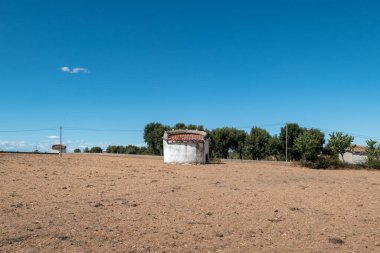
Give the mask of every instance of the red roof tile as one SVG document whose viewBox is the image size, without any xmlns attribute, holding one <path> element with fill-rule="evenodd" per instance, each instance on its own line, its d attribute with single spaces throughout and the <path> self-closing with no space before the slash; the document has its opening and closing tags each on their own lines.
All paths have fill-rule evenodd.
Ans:
<svg viewBox="0 0 380 253">
<path fill-rule="evenodd" d="M 198 142 L 200 141 L 204 141 L 204 137 L 203 136 L 199 134 L 187 133 L 179 133 L 177 134 L 172 134 L 168 135 L 168 140 L 171 141 L 194 141 Z"/>
<path fill-rule="evenodd" d="M 365 153 L 366 151 L 366 147 L 362 146 L 355 145 L 357 146 L 352 147 L 352 152 L 361 153 Z"/>
<path fill-rule="evenodd" d="M 66 149 L 66 146 L 62 144 L 53 144 L 52 147 L 53 150 L 57 150 Z"/>
<path fill-rule="evenodd" d="M 184 129 L 180 129 L 178 130 L 167 131 L 164 133 L 163 140 L 170 142 L 204 142 L 207 138 L 207 134 L 205 131 L 191 130 Z"/>
</svg>

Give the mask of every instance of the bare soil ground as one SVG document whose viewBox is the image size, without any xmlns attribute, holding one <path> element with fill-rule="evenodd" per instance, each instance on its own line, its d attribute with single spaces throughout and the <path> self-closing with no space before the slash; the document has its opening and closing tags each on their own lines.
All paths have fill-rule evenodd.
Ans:
<svg viewBox="0 0 380 253">
<path fill-rule="evenodd" d="M 297 167 L 262 163 L 231 163 L 193 166 L 167 165 L 158 159 L 83 155 L 65 155 L 61 157 L 50 155 L 0 154 L 0 252 L 7 252 L 380 252 L 380 171 L 326 170 L 314 170 Z"/>
</svg>

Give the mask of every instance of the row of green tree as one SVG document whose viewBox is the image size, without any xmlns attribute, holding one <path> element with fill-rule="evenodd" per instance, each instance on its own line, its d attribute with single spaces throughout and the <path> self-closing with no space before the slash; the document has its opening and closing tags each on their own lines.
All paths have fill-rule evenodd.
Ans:
<svg viewBox="0 0 380 253">
<path fill-rule="evenodd" d="M 201 125 L 187 125 L 183 123 L 178 123 L 172 127 L 155 122 L 147 124 L 144 129 L 144 140 L 147 145 L 146 153 L 157 155 L 163 155 L 163 146 L 162 137 L 165 131 L 176 129 L 194 129 L 206 131 L 210 139 L 210 156 L 213 158 L 231 158 L 261 160 L 263 159 L 272 160 L 285 160 L 287 151 L 289 160 L 298 161 L 314 161 L 322 155 L 331 156 L 337 158 L 339 154 L 343 156 L 346 151 L 353 147 L 354 137 L 340 132 L 335 132 L 330 134 L 326 145 L 325 134 L 318 129 L 301 127 L 296 123 L 287 124 L 280 129 L 279 135 L 271 135 L 265 129 L 258 127 L 253 127 L 248 133 L 243 130 L 231 127 L 218 128 L 211 130 L 206 129 Z M 367 140 L 367 152 L 370 160 L 380 160 L 380 146 L 375 140 Z"/>
<path fill-rule="evenodd" d="M 90 147 L 86 147 L 83 149 L 83 153 L 102 153 L 103 151 L 103 149 L 102 148 L 98 146 L 96 146 L 89 148 Z M 82 152 L 81 149 L 77 148 L 75 150 L 74 148 L 74 153 L 80 153 Z"/>
<path fill-rule="evenodd" d="M 113 145 L 109 145 L 106 149 L 107 154 L 108 153 L 125 154 L 150 154 L 148 151 L 147 147 L 140 147 L 133 145 L 124 146 L 116 145 L 118 146 Z"/>
<path fill-rule="evenodd" d="M 201 125 L 178 123 L 173 126 L 164 125 L 160 123 L 154 122 L 146 125 L 144 129 L 144 140 L 148 146 L 140 147 L 133 145 L 124 146 L 118 145 L 111 145 L 106 148 L 105 152 L 109 153 L 132 154 L 144 154 L 163 155 L 163 143 L 162 138 L 166 130 L 187 129 L 206 131 L 210 141 L 210 158 L 217 158 L 249 159 L 256 160 L 275 160 L 280 161 L 286 159 L 286 152 L 289 161 L 314 161 L 323 155 L 336 159 L 339 155 L 343 156 L 346 151 L 353 147 L 354 137 L 340 132 L 331 133 L 326 145 L 325 134 L 318 129 L 312 128 L 304 128 L 295 123 L 287 124 L 281 128 L 279 135 L 270 135 L 268 131 L 259 127 L 253 127 L 249 132 L 239 129 L 231 127 L 218 128 L 211 130 L 206 129 Z M 373 140 L 368 140 L 366 151 L 370 161 L 380 160 L 380 144 Z M 86 147 L 83 151 L 85 153 L 102 153 L 103 149 L 97 146 L 90 148 Z M 81 152 L 81 149 L 75 149 L 74 152 Z"/>
<path fill-rule="evenodd" d="M 122 146 L 120 145 L 109 145 L 105 150 L 106 153 L 125 154 L 152 154 L 150 153 L 149 153 L 147 147 L 140 147 L 133 145 Z M 99 146 L 95 146 L 90 148 L 86 146 L 83 150 L 83 153 L 103 153 L 103 149 Z M 77 148 L 75 150 L 74 148 L 74 153 L 81 153 L 82 151 L 81 149 Z"/>
</svg>

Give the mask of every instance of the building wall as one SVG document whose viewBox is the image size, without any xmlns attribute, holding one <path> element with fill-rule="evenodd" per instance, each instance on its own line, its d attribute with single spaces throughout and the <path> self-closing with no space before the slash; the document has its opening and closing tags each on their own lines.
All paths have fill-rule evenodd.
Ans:
<svg viewBox="0 0 380 253">
<path fill-rule="evenodd" d="M 346 162 L 352 164 L 361 164 L 367 162 L 367 158 L 368 159 L 366 155 L 356 154 L 354 154 L 350 152 L 347 152 L 343 154 L 344 162 Z M 342 157 L 343 156 L 339 155 L 339 159 L 342 161 L 343 161 Z"/>
<path fill-rule="evenodd" d="M 169 143 L 165 140 L 163 141 L 164 155 L 164 163 L 179 163 L 198 164 L 206 162 L 206 154 L 208 157 L 209 147 L 208 140 L 204 143 Z"/>
<path fill-rule="evenodd" d="M 60 153 L 60 151 L 58 150 L 53 150 L 52 148 L 51 153 Z M 61 153 L 65 153 L 68 151 L 66 149 L 62 149 L 61 152 Z"/>
<path fill-rule="evenodd" d="M 209 158 L 210 160 L 209 155 L 209 139 L 206 139 L 204 145 L 205 145 L 204 148 L 204 160 L 206 163 L 210 161 Z"/>
</svg>

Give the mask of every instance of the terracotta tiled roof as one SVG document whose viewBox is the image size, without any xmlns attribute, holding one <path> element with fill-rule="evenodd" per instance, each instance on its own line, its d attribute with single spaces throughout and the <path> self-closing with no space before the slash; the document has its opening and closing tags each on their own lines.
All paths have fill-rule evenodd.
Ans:
<svg viewBox="0 0 380 253">
<path fill-rule="evenodd" d="M 204 139 L 202 135 L 197 134 L 193 134 L 189 133 L 190 134 L 184 133 L 186 134 L 172 134 L 168 136 L 168 140 L 171 141 L 203 141 Z"/>
<path fill-rule="evenodd" d="M 204 142 L 206 138 L 207 133 L 203 131 L 191 130 L 171 130 L 173 131 L 168 131 L 164 133 L 163 139 L 168 141 L 169 142 Z"/>
<path fill-rule="evenodd" d="M 366 151 L 366 147 L 363 146 L 359 146 L 357 145 L 352 148 L 352 152 L 359 153 L 365 153 Z"/>
<path fill-rule="evenodd" d="M 66 149 L 66 146 L 61 144 L 53 144 L 52 147 L 53 150 L 57 150 Z"/>
</svg>

